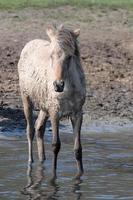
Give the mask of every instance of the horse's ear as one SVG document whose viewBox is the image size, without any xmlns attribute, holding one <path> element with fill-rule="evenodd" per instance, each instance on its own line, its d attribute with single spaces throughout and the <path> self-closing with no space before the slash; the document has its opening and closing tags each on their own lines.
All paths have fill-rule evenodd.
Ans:
<svg viewBox="0 0 133 200">
<path fill-rule="evenodd" d="M 51 41 L 55 38 L 55 28 L 52 26 L 48 26 L 46 30 L 46 32 Z"/>
<path fill-rule="evenodd" d="M 74 33 L 76 37 L 77 38 L 80 34 L 80 29 L 76 29 L 75 31 L 74 29 Z"/>
</svg>

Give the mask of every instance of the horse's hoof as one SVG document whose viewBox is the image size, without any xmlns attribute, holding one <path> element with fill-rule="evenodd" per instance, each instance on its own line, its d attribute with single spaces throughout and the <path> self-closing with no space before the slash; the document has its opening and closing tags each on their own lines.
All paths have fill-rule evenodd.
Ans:
<svg viewBox="0 0 133 200">
<path fill-rule="evenodd" d="M 40 164 L 43 164 L 46 159 L 46 157 L 42 158 L 44 159 L 39 159 Z"/>
<path fill-rule="evenodd" d="M 30 165 L 34 162 L 33 158 L 32 160 L 28 160 L 28 165 Z"/>
<path fill-rule="evenodd" d="M 50 182 L 51 185 L 55 185 L 55 182 L 57 178 L 57 175 L 55 173 L 51 178 L 49 182 Z"/>
<path fill-rule="evenodd" d="M 46 156 L 44 155 L 39 157 L 39 162 L 43 164 L 46 159 Z"/>
<path fill-rule="evenodd" d="M 39 160 L 38 163 L 40 166 L 43 166 L 44 162 L 44 160 Z"/>
<path fill-rule="evenodd" d="M 80 179 L 83 174 L 83 172 L 78 172 L 80 173 L 76 174 L 75 178 L 76 180 L 80 180 Z"/>
</svg>

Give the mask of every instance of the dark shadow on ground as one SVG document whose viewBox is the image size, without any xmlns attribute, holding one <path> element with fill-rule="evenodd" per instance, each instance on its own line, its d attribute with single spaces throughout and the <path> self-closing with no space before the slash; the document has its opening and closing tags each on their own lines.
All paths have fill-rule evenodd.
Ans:
<svg viewBox="0 0 133 200">
<path fill-rule="evenodd" d="M 0 108 L 0 123 L 1 131 L 5 131 L 17 128 L 21 128 L 21 129 L 25 126 L 25 122 L 23 110 L 17 108 L 1 107 Z"/>
<path fill-rule="evenodd" d="M 5 139 L 5 136 L 10 138 L 13 137 L 17 138 L 26 135 L 26 121 L 24 115 L 23 110 L 14 106 L 13 108 L 10 107 L 0 106 L 0 139 L 4 137 Z M 47 130 L 47 134 L 51 137 L 51 131 L 52 133 L 51 124 L 50 120 L 48 120 L 46 126 Z M 38 110 L 34 111 L 34 124 L 38 114 Z M 62 128 L 64 129 L 65 127 L 66 126 L 61 123 L 60 124 L 60 128 Z"/>
</svg>

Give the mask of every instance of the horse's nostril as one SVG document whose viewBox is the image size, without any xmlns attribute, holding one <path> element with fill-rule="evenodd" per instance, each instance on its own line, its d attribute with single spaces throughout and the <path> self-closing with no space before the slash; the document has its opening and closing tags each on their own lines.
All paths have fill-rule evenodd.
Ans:
<svg viewBox="0 0 133 200">
<path fill-rule="evenodd" d="M 64 87 L 64 81 L 61 80 L 59 84 L 60 84 L 61 87 Z"/>
<path fill-rule="evenodd" d="M 55 91 L 58 92 L 63 92 L 64 88 L 64 81 L 60 80 L 62 81 L 55 81 L 53 82 L 54 88 Z"/>
</svg>

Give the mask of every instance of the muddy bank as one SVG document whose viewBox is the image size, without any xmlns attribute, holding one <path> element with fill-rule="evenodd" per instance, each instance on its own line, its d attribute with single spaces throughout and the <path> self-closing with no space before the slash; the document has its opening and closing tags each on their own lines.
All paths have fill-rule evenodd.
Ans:
<svg viewBox="0 0 133 200">
<path fill-rule="evenodd" d="M 71 27 L 74 28 L 80 27 L 81 31 L 80 41 L 81 55 L 82 60 L 86 76 L 87 92 L 86 103 L 84 107 L 85 114 L 88 115 L 89 120 L 93 120 L 97 119 L 110 121 L 110 119 L 126 119 L 132 122 L 133 116 L 133 38 L 133 16 L 131 11 L 119 9 L 120 10 L 98 9 L 86 9 L 67 6 L 54 9 L 43 9 L 37 10 L 30 8 L 17 11 L 0 11 L 1 28 L 0 29 L 0 107 L 0 126 L 4 129 L 13 124 L 13 126 L 24 125 L 24 118 L 22 110 L 22 104 L 19 90 L 18 81 L 17 64 L 21 50 L 26 42 L 33 39 L 38 38 L 48 39 L 45 32 L 47 24 L 52 23 L 60 24 L 62 22 Z"/>
</svg>

